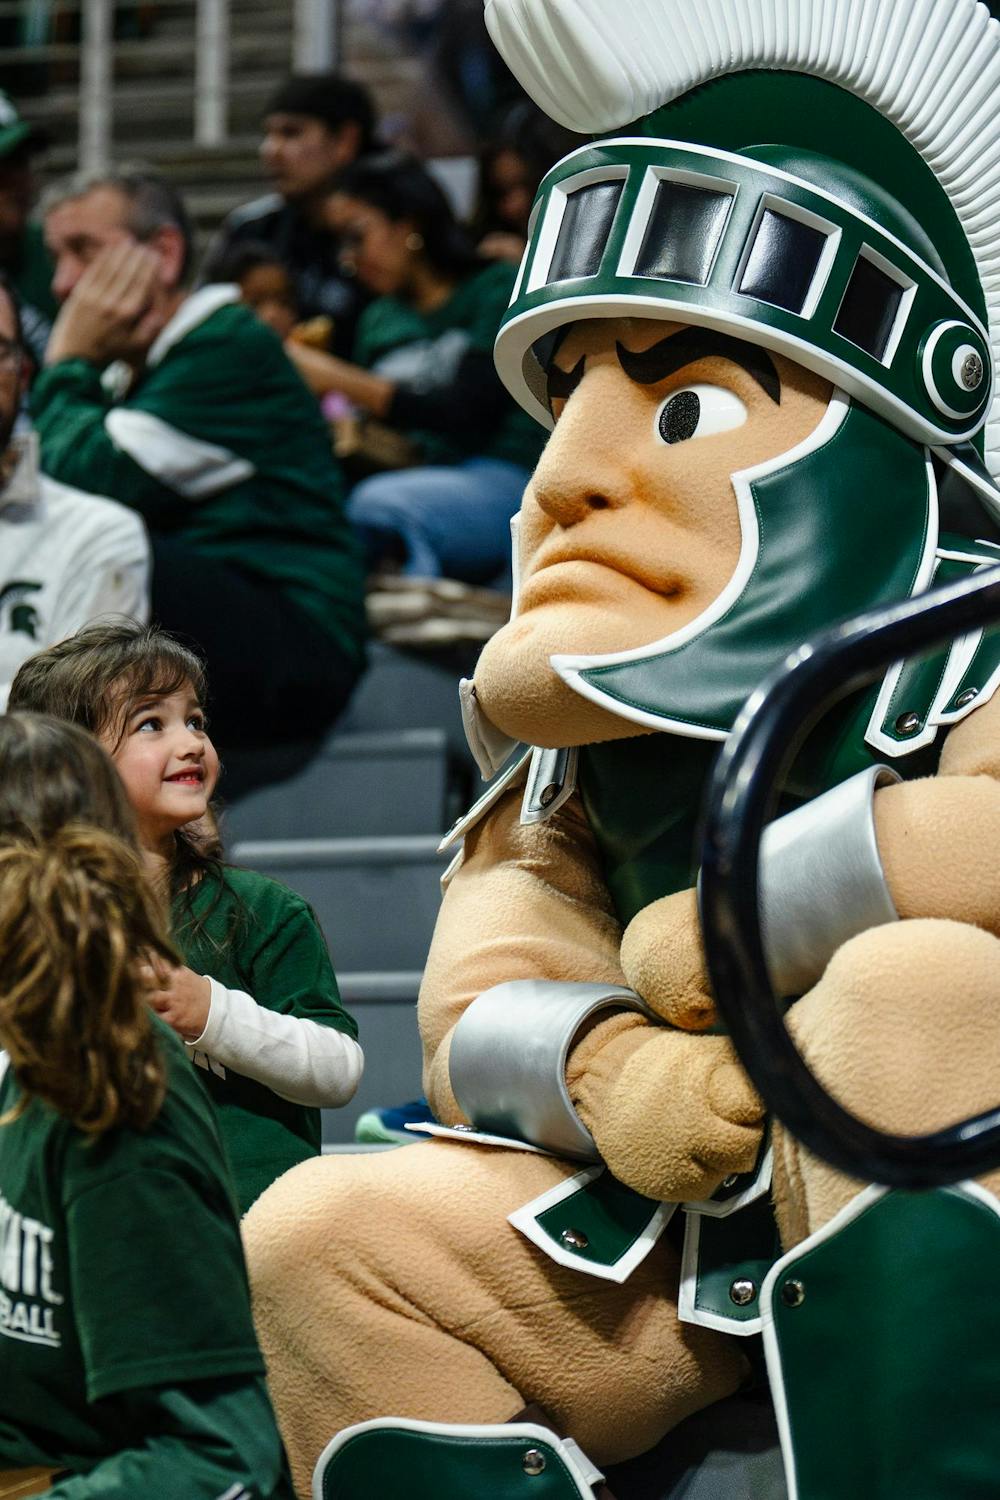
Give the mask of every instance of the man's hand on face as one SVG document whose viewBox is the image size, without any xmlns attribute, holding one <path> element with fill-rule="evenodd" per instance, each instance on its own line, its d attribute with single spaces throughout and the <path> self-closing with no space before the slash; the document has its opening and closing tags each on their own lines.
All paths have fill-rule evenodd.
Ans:
<svg viewBox="0 0 1000 1500">
<path fill-rule="evenodd" d="M 146 245 L 127 240 L 106 247 L 95 256 L 64 303 L 55 322 L 45 356 L 46 366 L 70 358 L 84 358 L 102 367 L 119 358 L 136 364 L 145 354 L 165 322 L 158 295 L 160 266 L 159 257 Z"/>
</svg>

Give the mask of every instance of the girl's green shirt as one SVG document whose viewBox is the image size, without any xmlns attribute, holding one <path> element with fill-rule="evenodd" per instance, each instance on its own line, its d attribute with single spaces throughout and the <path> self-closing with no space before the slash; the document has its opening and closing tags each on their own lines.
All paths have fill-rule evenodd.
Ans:
<svg viewBox="0 0 1000 1500">
<path fill-rule="evenodd" d="M 257 873 L 226 866 L 218 876 L 211 874 L 174 902 L 174 938 L 188 966 L 227 987 L 248 993 L 260 1006 L 333 1028 L 357 1038 L 357 1025 L 341 1003 L 327 946 L 312 910 L 302 898 L 284 886 Z M 215 1104 L 221 1132 L 233 1171 L 241 1212 L 245 1212 L 265 1188 L 287 1169 L 321 1152 L 320 1109 L 284 1100 L 266 1085 L 235 1072 L 194 1049 L 197 1076 Z"/>
</svg>

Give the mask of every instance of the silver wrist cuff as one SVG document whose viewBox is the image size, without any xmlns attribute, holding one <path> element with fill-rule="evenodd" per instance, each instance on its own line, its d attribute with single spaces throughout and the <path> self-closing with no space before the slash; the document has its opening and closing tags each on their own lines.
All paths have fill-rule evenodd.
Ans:
<svg viewBox="0 0 1000 1500">
<path fill-rule="evenodd" d="M 592 1161 L 601 1159 L 592 1137 L 576 1114 L 565 1081 L 566 1060 L 573 1040 L 585 1022 L 602 1009 L 648 1011 L 638 996 L 627 988 L 589 983 L 520 980 L 498 984 L 476 998 L 454 1028 L 448 1066 L 453 1093 L 466 1116 L 478 1130 L 521 1139 L 563 1157 Z"/>
<path fill-rule="evenodd" d="M 834 952 L 851 937 L 871 927 L 899 919 L 885 880 L 875 834 L 872 798 L 877 787 L 902 779 L 886 765 L 867 769 L 770 824 L 762 835 L 759 866 L 759 897 L 765 954 L 774 989 L 782 997 L 801 995 L 817 981 Z"/>
</svg>

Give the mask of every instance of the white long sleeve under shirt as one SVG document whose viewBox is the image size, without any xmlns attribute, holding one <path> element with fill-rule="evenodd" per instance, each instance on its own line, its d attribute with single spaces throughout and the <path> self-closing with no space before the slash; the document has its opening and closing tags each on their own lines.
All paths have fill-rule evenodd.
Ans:
<svg viewBox="0 0 1000 1500">
<path fill-rule="evenodd" d="M 213 1062 L 259 1082 L 290 1102 L 312 1107 L 333 1108 L 346 1104 L 354 1096 L 363 1071 L 363 1051 L 357 1042 L 343 1032 L 308 1019 L 269 1010 L 241 990 L 227 988 L 208 975 L 211 988 L 211 1002 L 206 1026 L 199 1037 L 185 1044 L 190 1054 L 204 1054 L 210 1068 Z"/>
</svg>

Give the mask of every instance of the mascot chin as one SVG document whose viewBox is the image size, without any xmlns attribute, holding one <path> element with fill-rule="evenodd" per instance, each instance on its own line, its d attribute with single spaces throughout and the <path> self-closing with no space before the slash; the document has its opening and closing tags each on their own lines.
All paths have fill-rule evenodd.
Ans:
<svg viewBox="0 0 1000 1500">
<path fill-rule="evenodd" d="M 921 1232 L 903 1225 L 906 1195 L 881 1194 L 810 1157 L 764 1110 L 714 1012 L 698 922 L 696 827 L 706 778 L 744 700 L 794 646 L 836 621 L 1000 562 L 999 434 L 990 425 L 1000 294 L 1000 26 L 970 0 L 487 0 L 490 32 L 523 86 L 582 142 L 540 184 L 527 251 L 495 352 L 501 379 L 551 433 L 515 525 L 515 607 L 461 690 L 468 733 L 488 789 L 448 837 L 455 850 L 419 1002 L 427 1094 L 440 1125 L 433 1137 L 404 1151 L 314 1160 L 283 1176 L 254 1206 L 244 1226 L 258 1327 L 298 1489 L 331 1497 L 595 1496 L 604 1466 L 645 1451 L 688 1414 L 740 1388 L 763 1323 L 791 1492 L 812 1500 L 864 1496 L 976 1497 L 996 1494 L 1000 1437 L 988 1409 L 998 1298 L 987 1274 L 999 1251 L 997 1177 L 937 1194 L 940 1243 L 961 1245 L 970 1284 L 945 1259 L 897 1309 Z M 921 1133 L 994 1105 L 1000 1053 L 1000 641 L 987 632 L 892 668 L 808 736 L 762 848 L 761 887 L 769 966 L 809 1065 L 846 1106 L 886 1130 Z M 905 1448 L 913 1463 L 907 1482 L 884 1456 Z M 880 1246 L 879 1274 L 865 1277 L 871 1243 Z"/>
</svg>

